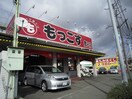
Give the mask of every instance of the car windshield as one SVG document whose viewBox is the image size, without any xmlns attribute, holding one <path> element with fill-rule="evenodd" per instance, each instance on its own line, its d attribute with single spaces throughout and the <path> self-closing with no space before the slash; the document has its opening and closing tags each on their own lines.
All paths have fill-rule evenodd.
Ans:
<svg viewBox="0 0 132 99">
<path fill-rule="evenodd" d="M 102 67 L 100 67 L 99 70 L 106 70 L 106 68 Z"/>
<path fill-rule="evenodd" d="M 111 69 L 117 69 L 117 67 L 116 66 L 112 66 L 112 67 L 109 68 Z"/>
<path fill-rule="evenodd" d="M 93 69 L 93 67 L 87 67 L 85 68 L 92 69 Z"/>
<path fill-rule="evenodd" d="M 93 65 L 91 64 L 83 64 L 83 66 L 87 67 L 91 67 Z"/>
<path fill-rule="evenodd" d="M 44 71 L 44 72 L 49 73 L 61 73 L 62 71 L 57 68 L 53 67 L 42 67 Z"/>
</svg>

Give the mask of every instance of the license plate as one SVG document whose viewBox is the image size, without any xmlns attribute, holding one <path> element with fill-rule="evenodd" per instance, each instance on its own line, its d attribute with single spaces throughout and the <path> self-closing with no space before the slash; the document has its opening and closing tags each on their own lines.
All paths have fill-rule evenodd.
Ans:
<svg viewBox="0 0 132 99">
<path fill-rule="evenodd" d="M 67 82 L 63 82 L 64 87 L 66 84 L 67 86 Z"/>
</svg>

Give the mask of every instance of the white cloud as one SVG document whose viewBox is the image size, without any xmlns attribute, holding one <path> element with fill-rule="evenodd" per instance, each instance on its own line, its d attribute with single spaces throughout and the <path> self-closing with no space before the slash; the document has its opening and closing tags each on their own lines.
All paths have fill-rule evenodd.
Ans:
<svg viewBox="0 0 132 99">
<path fill-rule="evenodd" d="M 104 9 L 108 8 L 107 4 L 107 0 L 21 0 L 21 7 L 20 12 L 22 13 L 26 13 L 29 9 L 30 11 L 26 14 L 36 18 L 40 16 L 44 11 L 47 11 L 47 13 L 40 17 L 40 19 L 45 21 L 49 21 L 54 18 L 58 16 L 59 16 L 59 19 L 56 19 L 51 22 L 52 23 L 57 25 L 71 30 L 92 38 L 93 40 L 93 46 L 94 50 L 103 52 L 108 54 L 112 56 L 113 55 L 114 57 L 116 48 L 115 46 L 115 42 L 114 38 L 113 29 L 111 28 L 107 29 L 105 28 L 109 25 L 111 25 L 111 21 L 109 11 Z M 1 0 L 0 7 L 0 12 L 3 13 L 3 16 L 7 17 L 11 8 L 12 4 L 12 0 Z M 132 19 L 131 14 L 132 8 L 131 3 L 132 5 L 132 0 L 123 0 L 122 4 L 127 8 L 126 14 L 129 19 L 129 23 L 132 23 Z M 30 9 L 33 6 L 35 3 L 35 8 L 33 9 Z M 0 20 L 0 21 L 4 22 L 6 21 Z M 0 16 L 1 18 L 1 14 Z"/>
</svg>

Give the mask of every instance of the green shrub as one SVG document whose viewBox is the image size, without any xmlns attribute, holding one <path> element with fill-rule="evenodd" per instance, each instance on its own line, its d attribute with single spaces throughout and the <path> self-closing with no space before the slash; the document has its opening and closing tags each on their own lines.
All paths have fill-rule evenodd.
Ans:
<svg viewBox="0 0 132 99">
<path fill-rule="evenodd" d="M 124 84 L 120 84 L 111 89 L 112 90 L 108 93 L 107 98 L 108 99 L 132 99 L 132 81 L 129 81 L 128 86 L 127 86 Z"/>
</svg>

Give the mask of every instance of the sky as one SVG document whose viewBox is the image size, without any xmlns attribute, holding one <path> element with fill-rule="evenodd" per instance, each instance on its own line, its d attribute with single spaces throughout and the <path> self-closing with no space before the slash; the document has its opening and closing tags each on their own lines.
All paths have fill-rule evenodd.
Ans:
<svg viewBox="0 0 132 99">
<path fill-rule="evenodd" d="M 39 18 L 39 19 L 59 26 L 76 32 L 82 34 L 91 38 L 93 42 L 93 50 L 96 51 L 105 53 L 107 55 L 104 57 L 115 57 L 116 55 L 116 45 L 114 33 L 112 26 L 107 0 L 20 0 L 20 13 L 22 13 L 31 16 L 35 18 Z M 0 0 L 0 25 L 7 26 L 7 25 L 11 19 L 15 12 L 15 5 L 13 4 L 13 0 Z M 128 24 L 132 26 L 132 0 L 120 0 L 122 5 L 122 8 L 127 10 L 124 10 L 125 17 L 128 18 Z M 129 50 L 127 48 L 125 53 L 129 54 Z M 127 42 L 132 42 L 131 40 L 127 40 Z M 128 32 L 132 34 L 131 30 Z M 113 2 L 115 0 L 111 0 L 113 4 Z M 56 17 L 60 16 L 59 17 L 59 18 Z M 127 47 L 127 46 L 128 45 L 124 46 Z M 126 38 L 125 41 L 126 43 Z"/>
</svg>

